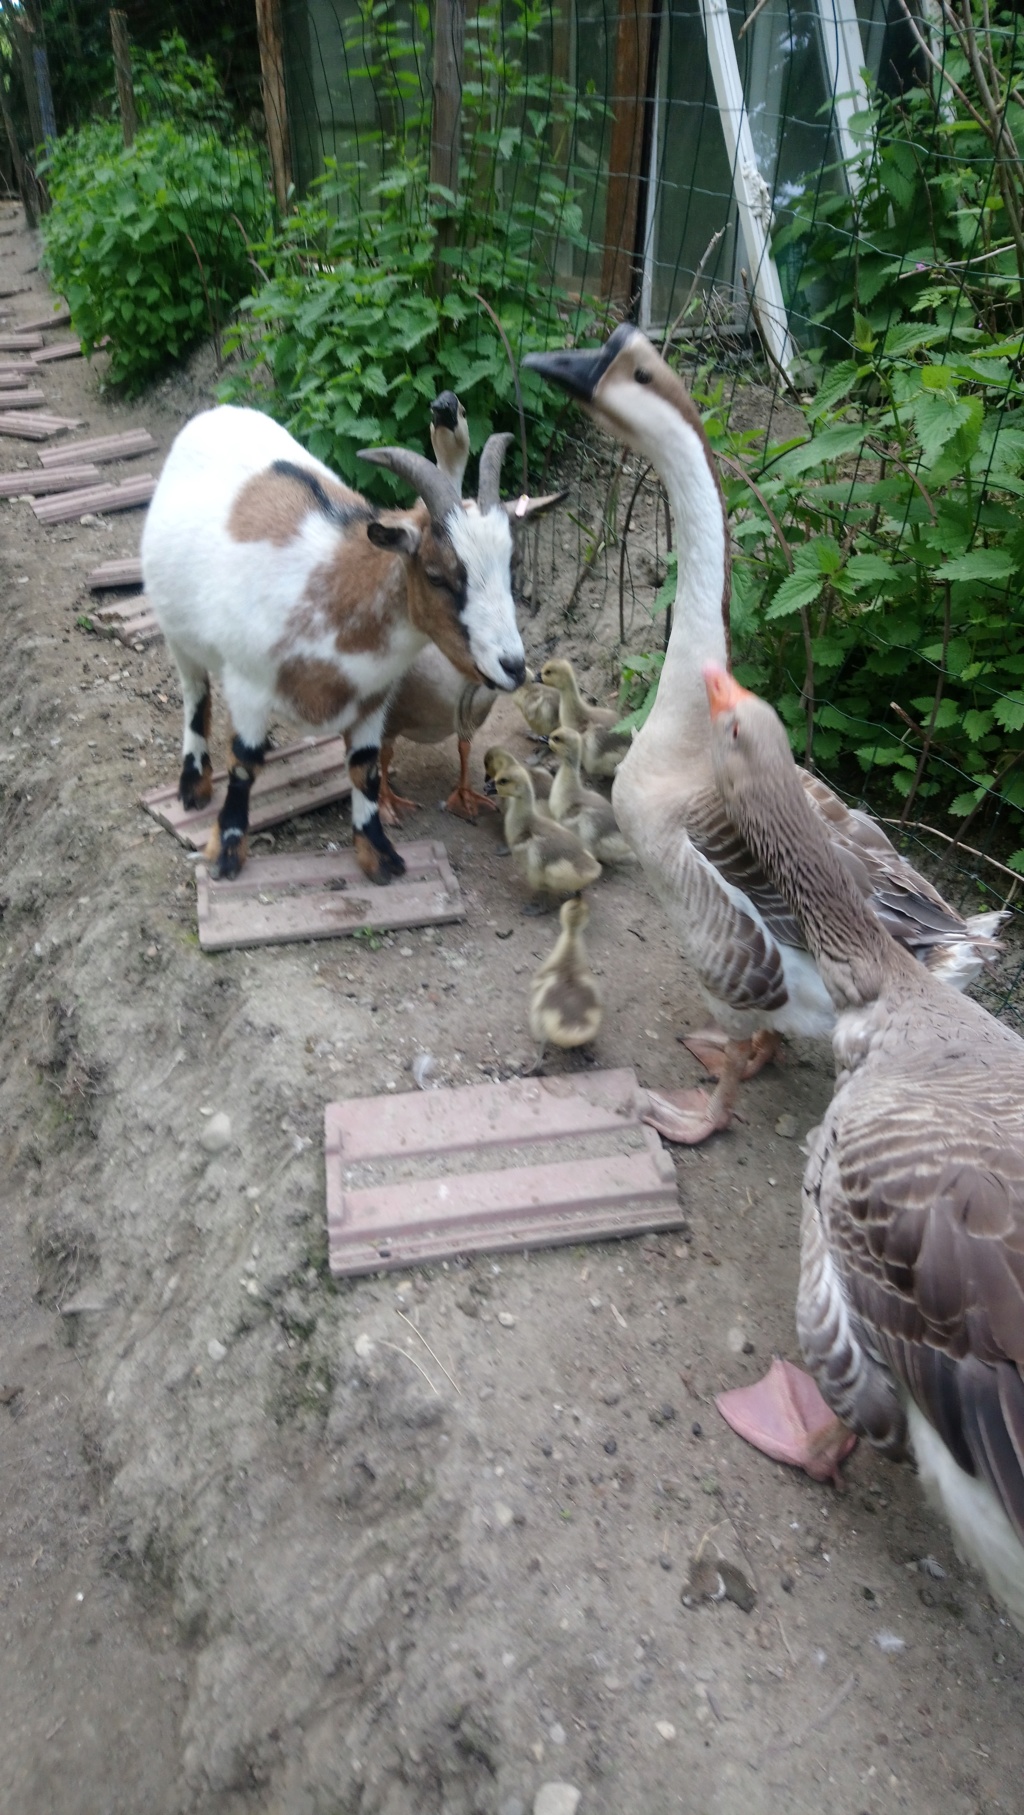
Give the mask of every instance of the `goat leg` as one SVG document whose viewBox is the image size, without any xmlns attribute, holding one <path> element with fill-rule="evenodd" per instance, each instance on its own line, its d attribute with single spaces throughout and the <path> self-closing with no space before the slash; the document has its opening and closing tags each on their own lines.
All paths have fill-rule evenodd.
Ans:
<svg viewBox="0 0 1024 1815">
<path fill-rule="evenodd" d="M 226 798 L 204 854 L 213 865 L 211 873 L 216 880 L 228 880 L 236 877 L 244 864 L 247 852 L 247 834 L 249 819 L 249 800 L 252 784 L 263 765 L 268 745 L 266 739 L 260 745 L 248 746 L 237 733 L 232 739 Z"/>
<path fill-rule="evenodd" d="M 371 882 L 383 886 L 405 873 L 406 865 L 384 831 L 378 808 L 380 790 L 379 745 L 366 743 L 350 750 L 348 764 L 352 790 L 351 801 L 354 850 L 359 867 Z"/>
<path fill-rule="evenodd" d="M 177 659 L 182 687 L 185 721 L 182 766 L 179 779 L 178 792 L 182 804 L 188 812 L 207 806 L 212 793 L 212 765 L 209 753 L 209 743 L 211 728 L 211 698 L 209 678 L 205 672 L 184 661 L 179 654 Z"/>
</svg>

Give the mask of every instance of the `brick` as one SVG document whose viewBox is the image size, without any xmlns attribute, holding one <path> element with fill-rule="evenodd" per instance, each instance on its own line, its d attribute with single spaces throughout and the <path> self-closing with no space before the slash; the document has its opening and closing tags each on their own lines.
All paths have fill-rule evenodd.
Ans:
<svg viewBox="0 0 1024 1815">
<path fill-rule="evenodd" d="M 79 466 L 51 470 L 35 469 L 0 476 L 0 497 L 14 497 L 30 494 L 34 496 L 80 489 L 100 478 L 99 468 L 89 466 Z"/>
<path fill-rule="evenodd" d="M 102 484 L 41 501 L 32 507 L 39 521 L 46 524 L 55 524 L 70 521 L 85 514 L 111 513 L 148 504 L 156 488 L 156 480 L 151 474 L 139 474 L 118 484 Z"/>
<path fill-rule="evenodd" d="M 109 561 L 94 570 L 88 575 L 87 584 L 90 590 L 98 590 L 142 586 L 142 573 L 141 560 L 137 557 Z"/>
<path fill-rule="evenodd" d="M 117 434 L 65 442 L 58 447 L 43 451 L 39 457 L 41 464 L 48 467 L 75 461 L 87 461 L 93 464 L 102 464 L 110 461 L 130 458 L 157 450 L 157 443 L 148 429 L 133 429 Z"/>
</svg>

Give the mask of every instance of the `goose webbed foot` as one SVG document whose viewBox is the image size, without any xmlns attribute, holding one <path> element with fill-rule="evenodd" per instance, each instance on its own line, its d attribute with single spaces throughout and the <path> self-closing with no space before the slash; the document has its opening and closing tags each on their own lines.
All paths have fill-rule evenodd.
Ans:
<svg viewBox="0 0 1024 1815">
<path fill-rule="evenodd" d="M 747 1041 L 732 1041 L 722 1029 L 710 1028 L 682 1038 L 681 1042 L 713 1077 L 722 1078 L 728 1065 L 734 1063 L 738 1081 L 746 1081 L 755 1076 L 766 1064 L 780 1061 L 782 1043 L 779 1035 L 766 1029 L 761 1029 Z"/>
<path fill-rule="evenodd" d="M 444 810 L 472 822 L 476 821 L 480 809 L 485 808 L 491 811 L 497 811 L 497 802 L 476 791 L 471 786 L 460 784 L 452 792 L 444 804 Z"/>
<path fill-rule="evenodd" d="M 752 1386 L 734 1389 L 716 1396 L 715 1404 L 725 1420 L 738 1435 L 773 1459 L 802 1469 L 817 1481 L 832 1481 L 837 1487 L 843 1485 L 838 1466 L 856 1445 L 857 1437 L 833 1414 L 809 1373 L 776 1356 L 767 1375 Z"/>
<path fill-rule="evenodd" d="M 642 1112 L 642 1120 L 671 1142 L 690 1145 L 700 1144 L 715 1133 L 727 1129 L 733 1118 L 733 1103 L 724 1101 L 721 1089 L 716 1090 L 710 1097 L 702 1088 L 666 1092 L 646 1091 L 646 1107 Z"/>
<path fill-rule="evenodd" d="M 419 811 L 419 803 L 396 794 L 382 774 L 377 804 L 378 811 L 381 821 L 386 825 L 397 828 L 401 823 L 402 812 Z"/>
</svg>

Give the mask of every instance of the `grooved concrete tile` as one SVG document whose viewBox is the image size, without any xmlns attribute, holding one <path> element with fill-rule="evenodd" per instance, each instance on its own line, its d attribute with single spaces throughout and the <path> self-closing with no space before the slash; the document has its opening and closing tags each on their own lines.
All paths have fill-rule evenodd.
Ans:
<svg viewBox="0 0 1024 1815">
<path fill-rule="evenodd" d="M 55 342 L 34 351 L 31 356 L 35 364 L 43 364 L 81 356 L 82 349 L 79 340 L 70 340 L 62 342 Z"/>
<path fill-rule="evenodd" d="M 345 936 L 364 929 L 391 930 L 452 921 L 465 917 L 461 894 L 443 843 L 418 841 L 400 848 L 407 865 L 406 874 L 381 889 L 365 878 L 351 849 L 320 855 L 295 854 L 250 858 L 234 881 L 213 881 L 204 865 L 196 867 L 199 940 L 204 951 Z"/>
<path fill-rule="evenodd" d="M 67 442 L 56 448 L 45 450 L 39 454 L 40 464 L 48 467 L 83 460 L 96 464 L 133 457 L 156 450 L 157 443 L 147 429 L 137 429 L 106 436 L 86 438 L 73 442 Z"/>
<path fill-rule="evenodd" d="M 30 440 L 44 440 L 63 431 L 81 426 L 81 420 L 48 415 L 13 412 L 9 414 L 0 413 L 0 436 Z"/>
<path fill-rule="evenodd" d="M 100 479 L 99 469 L 91 464 L 50 470 L 34 469 L 0 476 L 0 497 L 36 496 L 80 489 Z"/>
<path fill-rule="evenodd" d="M 155 615 L 149 607 L 145 593 L 136 593 L 98 607 L 90 614 L 127 646 L 133 646 L 140 643 L 147 645 L 161 638 L 163 633 Z"/>
<path fill-rule="evenodd" d="M 88 577 L 87 584 L 90 590 L 103 590 L 109 588 L 134 587 L 142 585 L 142 570 L 140 557 L 111 560 L 92 571 Z"/>
<path fill-rule="evenodd" d="M 328 1105 L 324 1114 L 330 1266 L 336 1277 L 396 1268 L 477 1251 L 517 1250 L 620 1236 L 682 1223 L 674 1164 L 654 1132 L 639 1120 L 644 1097 L 631 1068 L 352 1100 Z"/>
<path fill-rule="evenodd" d="M 50 498 L 45 498 L 33 504 L 32 508 L 38 520 L 46 524 L 55 524 L 65 522 L 88 513 L 111 513 L 148 504 L 156 488 L 156 478 L 150 474 L 138 474 L 117 484 L 102 484 Z"/>
<path fill-rule="evenodd" d="M 46 401 L 45 392 L 31 387 L 4 391 L 1 402 L 5 411 L 14 410 L 38 410 Z"/>
<path fill-rule="evenodd" d="M 350 792 L 344 739 L 326 737 L 272 750 L 250 793 L 250 832 L 265 830 L 284 821 L 346 797 Z M 177 783 L 148 791 L 140 797 L 140 804 L 185 844 L 197 849 L 205 847 L 226 795 L 227 770 L 214 771 L 212 798 L 207 806 L 188 813 L 177 798 Z"/>
<path fill-rule="evenodd" d="M 56 307 L 49 313 L 45 314 L 26 322 L 19 324 L 18 331 L 22 333 L 32 333 L 52 328 L 56 328 L 70 325 L 71 319 L 70 309 L 66 305 Z"/>
</svg>

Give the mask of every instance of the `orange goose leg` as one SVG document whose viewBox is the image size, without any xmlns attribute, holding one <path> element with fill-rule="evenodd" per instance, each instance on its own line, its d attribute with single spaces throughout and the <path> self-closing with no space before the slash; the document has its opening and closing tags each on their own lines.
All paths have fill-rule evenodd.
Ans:
<svg viewBox="0 0 1024 1815">
<path fill-rule="evenodd" d="M 460 781 L 445 803 L 445 810 L 474 822 L 481 807 L 497 811 L 497 802 L 475 791 L 470 785 L 468 772 L 471 741 L 459 738 L 458 745 L 460 764 Z"/>
<path fill-rule="evenodd" d="M 716 1396 L 716 1407 L 733 1430 L 772 1459 L 802 1468 L 815 1480 L 843 1484 L 838 1465 L 856 1445 L 857 1437 L 833 1414 L 809 1374 L 776 1356 L 766 1377 L 751 1386 L 738 1388 Z"/>
<path fill-rule="evenodd" d="M 378 800 L 378 813 L 383 823 L 389 826 L 396 826 L 400 824 L 402 810 L 414 811 L 419 809 L 419 803 L 395 794 L 391 788 L 388 773 L 394 750 L 394 743 L 383 743 L 380 750 L 379 769 L 380 774 Z"/>
<path fill-rule="evenodd" d="M 648 1090 L 646 1108 L 641 1118 L 669 1141 L 691 1145 L 699 1144 L 716 1132 L 727 1129 L 733 1118 L 740 1084 L 746 1075 L 752 1041 L 725 1041 L 716 1089 L 710 1097 L 703 1089 L 657 1092 Z"/>
<path fill-rule="evenodd" d="M 715 1077 L 722 1077 L 729 1047 L 740 1043 L 731 1042 L 722 1029 L 710 1028 L 683 1038 L 681 1042 L 692 1055 Z M 747 1048 L 747 1055 L 739 1080 L 746 1081 L 755 1076 L 769 1062 L 782 1062 L 782 1043 L 780 1035 L 763 1028 L 744 1044 Z"/>
</svg>

